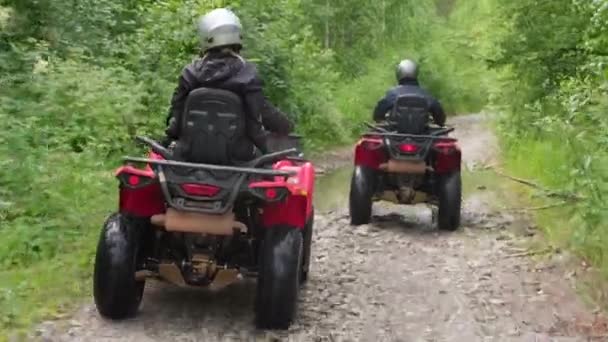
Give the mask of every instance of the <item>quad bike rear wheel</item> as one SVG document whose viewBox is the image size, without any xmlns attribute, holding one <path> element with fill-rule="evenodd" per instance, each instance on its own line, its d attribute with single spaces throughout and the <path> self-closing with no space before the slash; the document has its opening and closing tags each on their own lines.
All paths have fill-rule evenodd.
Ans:
<svg viewBox="0 0 608 342">
<path fill-rule="evenodd" d="M 300 283 L 303 284 L 308 280 L 308 276 L 310 267 L 311 251 L 312 239 L 313 235 L 314 219 L 314 207 L 306 224 L 303 231 L 303 256 L 301 273 L 300 278 Z"/>
<path fill-rule="evenodd" d="M 439 194 L 438 226 L 440 230 L 453 231 L 457 230 L 460 225 L 461 206 L 462 198 L 462 193 L 461 176 L 460 172 L 455 172 L 442 176 L 440 181 Z"/>
<path fill-rule="evenodd" d="M 375 174 L 374 170 L 361 166 L 356 166 L 352 176 L 349 198 L 349 208 L 351 220 L 351 224 L 356 226 L 370 223 L 372 209 L 372 198 L 374 194 Z"/>
<path fill-rule="evenodd" d="M 268 229 L 262 243 L 260 265 L 257 288 L 256 307 L 256 324 L 259 329 L 272 329 L 283 330 L 288 329 L 294 318 L 296 313 L 300 282 L 303 253 L 303 235 L 301 231 L 295 228 L 287 226 L 281 226 Z"/>
<path fill-rule="evenodd" d="M 139 243 L 138 239 L 139 233 L 136 220 L 127 218 L 120 214 L 115 213 L 106 220 L 101 233 L 97 248 L 94 270 L 94 297 L 97 309 L 101 315 L 107 318 L 118 320 L 134 316 L 139 308 L 145 285 L 145 281 L 136 281 L 135 276 Z"/>
</svg>

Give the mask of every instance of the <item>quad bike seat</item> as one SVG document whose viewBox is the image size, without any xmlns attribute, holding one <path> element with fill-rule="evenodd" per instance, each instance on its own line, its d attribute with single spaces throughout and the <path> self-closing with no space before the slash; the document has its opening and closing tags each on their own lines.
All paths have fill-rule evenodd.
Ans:
<svg viewBox="0 0 608 342">
<path fill-rule="evenodd" d="M 200 88 L 192 91 L 188 96 L 183 114 L 178 119 L 177 123 L 181 133 L 174 150 L 176 159 L 193 163 L 202 163 L 218 165 L 229 165 L 234 163 L 233 158 L 234 153 L 245 135 L 245 116 L 244 107 L 241 99 L 238 95 L 226 90 L 206 88 Z"/>
<path fill-rule="evenodd" d="M 423 134 L 427 132 L 430 121 L 429 113 L 430 105 L 427 98 L 423 96 L 414 94 L 408 94 L 399 96 L 389 115 L 388 120 L 390 122 L 393 129 L 402 134 Z"/>
</svg>

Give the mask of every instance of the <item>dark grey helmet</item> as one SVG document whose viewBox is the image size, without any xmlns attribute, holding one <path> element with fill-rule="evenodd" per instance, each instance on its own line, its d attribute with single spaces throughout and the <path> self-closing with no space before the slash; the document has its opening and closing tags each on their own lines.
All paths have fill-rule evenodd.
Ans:
<svg viewBox="0 0 608 342">
<path fill-rule="evenodd" d="M 400 62 L 397 67 L 396 74 L 397 80 L 400 81 L 403 79 L 417 79 L 418 75 L 418 68 L 417 64 L 413 61 L 408 59 L 405 59 Z"/>
<path fill-rule="evenodd" d="M 231 11 L 224 8 L 220 8 L 212 11 L 203 16 L 199 19 L 198 26 L 201 42 L 201 48 L 204 51 L 214 48 L 233 45 L 242 46 L 242 26 L 238 17 Z"/>
</svg>

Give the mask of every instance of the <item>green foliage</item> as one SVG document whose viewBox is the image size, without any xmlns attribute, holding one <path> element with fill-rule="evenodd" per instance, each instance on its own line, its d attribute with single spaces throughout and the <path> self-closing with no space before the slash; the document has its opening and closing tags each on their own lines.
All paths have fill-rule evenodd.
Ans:
<svg viewBox="0 0 608 342">
<path fill-rule="evenodd" d="M 53 65 L 48 69 L 32 76 L 32 83 L 28 85 L 27 94 L 37 100 L 30 102 L 20 102 L 20 106 L 8 112 L 12 117 L 9 128 L 27 137 L 26 141 L 19 139 L 25 146 L 14 146 L 18 149 L 44 145 L 51 150 L 69 147 L 74 153 L 86 150 L 115 151 L 123 147 L 129 138 L 128 132 L 133 132 L 144 124 L 147 118 L 141 117 L 143 108 L 141 101 L 144 94 L 141 85 L 130 74 L 120 67 L 110 68 L 102 68 L 68 60 Z M 28 134 L 28 132 L 38 127 L 36 135 Z"/>
<path fill-rule="evenodd" d="M 556 234 L 555 231 L 565 229 L 562 225 L 548 228 L 551 235 L 556 235 L 598 266 L 608 275 L 608 233 L 603 229 L 608 221 L 607 191 L 608 187 L 608 103 L 606 99 L 608 94 L 608 1 L 553 0 L 549 1 L 517 0 L 497 6 L 509 28 L 495 40 L 501 53 L 491 63 L 503 73 L 502 96 L 496 99 L 504 111 L 501 129 L 507 151 L 507 160 L 513 169 L 527 176 L 536 178 L 554 188 L 579 193 L 585 199 L 571 204 L 572 209 L 560 218 L 568 218 L 573 229 L 568 229 L 566 234 Z"/>
<path fill-rule="evenodd" d="M 386 49 L 375 59 L 367 63 L 365 67 L 368 71 L 368 73 L 354 80 L 347 86 L 339 87 L 336 93 L 337 102 L 337 106 L 346 119 L 344 121 L 345 127 L 352 136 L 361 133 L 365 128 L 362 122 L 370 121 L 374 107 L 379 99 L 384 96 L 387 90 L 395 85 L 394 69 L 392 67 L 395 61 L 403 58 L 400 52 Z"/>
<path fill-rule="evenodd" d="M 493 38 L 497 31 L 495 12 L 495 6 L 492 0 L 481 0 L 477 1 L 459 1 L 456 5 L 452 4 L 452 10 L 447 18 L 440 18 L 428 40 L 428 44 L 417 50 L 421 57 L 423 77 L 428 77 L 426 83 L 433 92 L 445 105 L 447 111 L 454 113 L 479 112 L 488 104 L 491 98 L 491 92 L 497 82 L 495 73 L 487 67 L 486 60 L 496 53 Z"/>
</svg>

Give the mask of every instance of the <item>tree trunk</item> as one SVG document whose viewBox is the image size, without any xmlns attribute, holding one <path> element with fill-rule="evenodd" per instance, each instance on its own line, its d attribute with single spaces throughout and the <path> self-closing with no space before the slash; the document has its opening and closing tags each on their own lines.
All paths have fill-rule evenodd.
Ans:
<svg viewBox="0 0 608 342">
<path fill-rule="evenodd" d="M 325 35 L 324 44 L 326 49 L 330 49 L 330 36 L 329 23 L 330 17 L 329 13 L 330 7 L 330 1 L 326 0 L 325 22 Z"/>
</svg>

